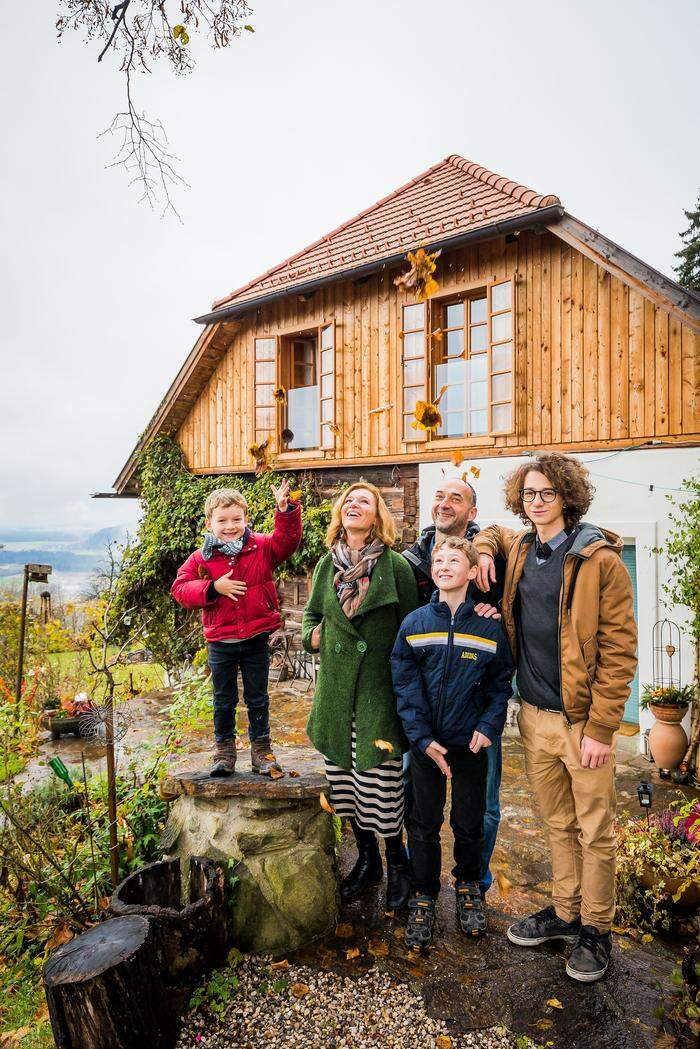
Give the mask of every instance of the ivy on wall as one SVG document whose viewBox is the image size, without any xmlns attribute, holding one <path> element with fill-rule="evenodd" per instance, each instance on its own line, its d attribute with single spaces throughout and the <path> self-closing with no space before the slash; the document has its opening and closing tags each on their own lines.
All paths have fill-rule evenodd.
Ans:
<svg viewBox="0 0 700 1049">
<path fill-rule="evenodd" d="M 270 488 L 271 481 L 279 482 L 279 473 L 266 472 L 255 478 L 237 475 L 217 476 L 194 475 L 187 470 L 180 447 L 170 436 L 161 435 L 152 440 L 141 453 L 139 463 L 140 496 L 143 512 L 136 536 L 127 546 L 124 552 L 118 586 L 118 611 L 131 610 L 132 628 L 146 622 L 144 642 L 170 671 L 186 663 L 202 644 L 199 617 L 180 608 L 170 596 L 169 589 L 179 567 L 191 552 L 201 545 L 205 529 L 203 510 L 205 499 L 212 490 L 222 487 L 236 487 L 247 500 L 250 524 L 253 530 L 268 533 L 273 530 L 275 504 Z M 331 502 L 321 498 L 308 480 L 291 485 L 301 491 L 304 530 L 301 546 L 276 572 L 279 578 L 306 574 L 325 552 L 324 537 L 330 518 Z"/>
</svg>

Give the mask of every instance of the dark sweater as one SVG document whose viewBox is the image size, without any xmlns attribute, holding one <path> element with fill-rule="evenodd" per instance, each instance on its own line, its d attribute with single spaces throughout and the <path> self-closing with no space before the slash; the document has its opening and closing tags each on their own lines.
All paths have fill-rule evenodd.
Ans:
<svg viewBox="0 0 700 1049">
<path fill-rule="evenodd" d="M 559 609 L 564 559 L 574 540 L 573 534 L 567 540 L 557 547 L 543 564 L 537 565 L 535 543 L 530 544 L 518 586 L 516 606 L 516 620 L 518 644 L 517 685 L 520 695 L 529 702 L 544 709 L 562 711 L 559 651 Z"/>
</svg>

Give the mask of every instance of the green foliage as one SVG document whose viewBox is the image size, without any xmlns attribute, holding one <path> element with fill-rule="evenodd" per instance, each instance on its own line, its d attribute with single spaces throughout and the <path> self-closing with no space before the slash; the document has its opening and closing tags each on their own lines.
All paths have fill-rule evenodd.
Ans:
<svg viewBox="0 0 700 1049">
<path fill-rule="evenodd" d="M 654 705 L 674 708 L 688 706 L 693 702 L 695 695 L 695 687 L 690 685 L 679 687 L 675 686 L 659 687 L 645 685 L 640 698 L 640 707 L 645 710 L 650 704 Z"/>
<path fill-rule="evenodd" d="M 674 255 L 681 260 L 675 268 L 679 283 L 691 290 L 700 291 L 700 194 L 695 209 L 688 211 L 684 210 L 684 214 L 689 223 L 688 228 L 680 234 L 684 242 L 683 248 Z"/>
<path fill-rule="evenodd" d="M 172 702 L 164 711 L 170 732 L 174 736 L 178 737 L 185 733 L 211 728 L 213 714 L 213 698 L 211 680 L 206 668 L 193 669 L 186 672 L 182 680 L 174 689 Z"/>
<path fill-rule="evenodd" d="M 235 965 L 229 968 L 215 971 L 212 976 L 197 987 L 190 998 L 189 1008 L 192 1012 L 204 1005 L 217 1017 L 222 1018 L 231 999 L 239 987 L 239 980 L 235 972 Z"/>
<path fill-rule="evenodd" d="M 267 472 L 258 477 L 238 476 L 197 476 L 187 470 L 179 447 L 171 437 L 161 435 L 152 440 L 141 453 L 139 467 L 141 496 L 144 512 L 136 538 L 125 548 L 118 585 L 117 612 L 136 606 L 133 627 L 150 620 L 142 639 L 155 654 L 157 660 L 171 670 L 183 667 L 202 645 L 199 616 L 178 607 L 171 598 L 169 590 L 180 564 L 201 544 L 204 532 L 203 506 L 207 495 L 217 487 L 237 487 L 246 498 L 251 527 L 256 531 L 269 533 L 273 530 L 275 504 L 270 488 L 271 481 L 279 482 L 280 474 Z M 304 515 L 304 536 L 299 550 L 279 568 L 280 578 L 305 573 L 313 567 L 325 550 L 323 541 L 330 516 L 331 503 L 320 499 L 310 483 L 295 484 L 302 492 Z"/>
<path fill-rule="evenodd" d="M 668 497 L 676 509 L 670 516 L 671 528 L 663 551 L 669 563 L 672 574 L 671 582 L 663 587 L 670 602 L 686 607 L 690 613 L 690 631 L 695 645 L 700 644 L 700 476 L 684 479 L 682 486 L 688 493 L 687 497 L 678 500 Z"/>
</svg>

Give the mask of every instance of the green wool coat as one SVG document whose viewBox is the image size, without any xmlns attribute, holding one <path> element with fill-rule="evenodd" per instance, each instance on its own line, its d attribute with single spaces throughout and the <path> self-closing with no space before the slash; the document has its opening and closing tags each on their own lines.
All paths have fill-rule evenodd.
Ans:
<svg viewBox="0 0 700 1049">
<path fill-rule="evenodd" d="M 320 666 L 313 703 L 307 726 L 307 733 L 314 746 L 333 763 L 345 769 L 351 768 L 351 726 L 354 711 L 356 726 L 356 767 L 360 772 L 378 766 L 391 757 L 397 757 L 409 748 L 397 713 L 391 675 L 390 656 L 401 621 L 418 606 L 417 588 L 413 572 L 407 561 L 393 550 L 386 550 L 375 563 L 368 590 L 356 616 L 349 620 L 341 609 L 333 581 L 335 570 L 329 552 L 319 561 L 314 572 L 311 594 L 303 614 L 301 643 L 311 653 L 311 633 L 318 623 L 322 623 L 320 646 Z M 390 753 L 374 746 L 377 739 L 392 743 L 394 750 Z"/>
</svg>

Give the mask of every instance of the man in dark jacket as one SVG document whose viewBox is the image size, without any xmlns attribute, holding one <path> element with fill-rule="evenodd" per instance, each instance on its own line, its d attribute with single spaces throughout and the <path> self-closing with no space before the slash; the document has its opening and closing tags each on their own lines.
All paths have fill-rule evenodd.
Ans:
<svg viewBox="0 0 700 1049">
<path fill-rule="evenodd" d="M 436 541 L 454 534 L 472 540 L 481 531 L 476 521 L 477 495 L 472 485 L 461 478 L 444 479 L 434 495 L 431 510 L 433 524 L 424 529 L 415 543 L 402 553 L 413 569 L 419 592 L 419 598 L 422 604 L 429 602 L 436 589 L 431 570 L 431 557 Z M 493 882 L 490 864 L 500 822 L 500 788 L 502 772 L 502 748 L 500 734 L 488 751 L 488 766 L 483 859 L 479 882 L 483 895 Z M 492 583 L 488 592 L 482 593 L 470 585 L 470 593 L 480 611 L 482 602 L 493 607 L 500 607 L 505 569 L 505 559 L 499 556 L 495 563 L 496 581 Z M 411 796 L 410 782 L 407 781 L 405 799 L 407 814 L 410 810 Z M 405 758 L 410 762 L 410 752 Z"/>
<path fill-rule="evenodd" d="M 409 833 L 414 898 L 409 901 L 409 919 L 406 936 L 408 946 L 417 948 L 430 946 L 435 913 L 435 902 L 440 886 L 440 833 L 446 796 L 446 779 L 452 781 L 452 804 L 450 820 L 454 835 L 454 844 L 457 914 L 460 926 L 467 935 L 477 937 L 485 933 L 486 923 L 478 880 L 481 871 L 488 750 L 502 732 L 511 691 L 512 658 L 500 621 L 478 616 L 467 594 L 468 584 L 476 576 L 478 556 L 471 541 L 452 535 L 435 546 L 433 553 L 433 577 L 439 589 L 428 604 L 409 614 L 402 624 L 392 652 L 392 673 L 398 712 L 411 746 L 411 777 L 413 796 Z"/>
</svg>

